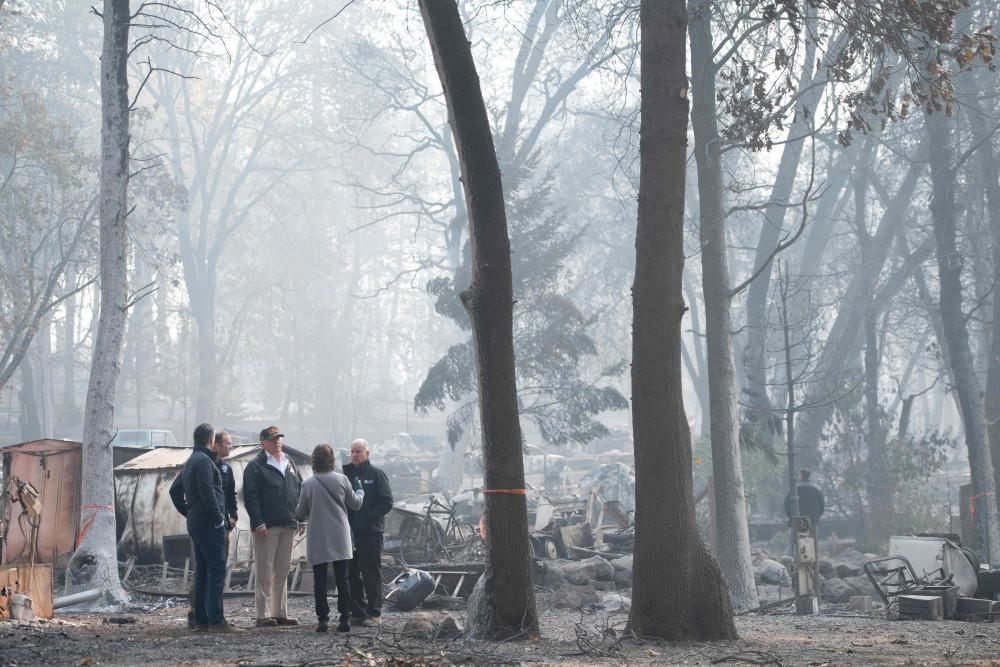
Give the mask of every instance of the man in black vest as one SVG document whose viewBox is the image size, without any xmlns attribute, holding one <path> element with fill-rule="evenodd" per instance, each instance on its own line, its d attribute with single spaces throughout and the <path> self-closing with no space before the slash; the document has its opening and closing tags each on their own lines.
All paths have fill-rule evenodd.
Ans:
<svg viewBox="0 0 1000 667">
<path fill-rule="evenodd" d="M 243 476 L 244 500 L 254 534 L 253 543 L 256 578 L 255 594 L 257 627 L 298 625 L 297 620 L 287 616 L 287 583 L 294 537 L 298 524 L 295 514 L 301 487 L 302 479 L 294 464 L 283 451 L 283 435 L 276 426 L 269 426 L 260 432 L 261 452 L 245 468 Z"/>
<path fill-rule="evenodd" d="M 350 586 L 354 621 L 359 624 L 367 617 L 380 620 L 383 595 L 383 584 L 381 568 L 381 558 L 383 541 L 384 517 L 393 507 L 392 491 L 387 476 L 369 462 L 369 446 L 365 439 L 356 439 L 351 444 L 351 463 L 343 465 L 343 472 L 348 477 L 355 489 L 362 488 L 364 492 L 363 504 L 359 510 L 348 510 L 349 520 L 353 532 L 355 551 L 350 567 Z"/>
<path fill-rule="evenodd" d="M 175 508 L 186 517 L 188 533 L 191 537 L 195 553 L 194 602 L 195 630 L 221 633 L 244 632 L 226 622 L 224 614 L 223 595 L 226 565 L 226 514 L 222 477 L 210 447 L 214 438 L 214 427 L 204 422 L 194 430 L 194 448 L 182 470 L 171 485 L 170 496 Z"/>
</svg>

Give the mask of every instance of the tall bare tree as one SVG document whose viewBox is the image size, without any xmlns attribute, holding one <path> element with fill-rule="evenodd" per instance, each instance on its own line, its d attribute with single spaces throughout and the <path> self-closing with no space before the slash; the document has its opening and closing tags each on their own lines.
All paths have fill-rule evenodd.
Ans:
<svg viewBox="0 0 1000 667">
<path fill-rule="evenodd" d="M 487 564 L 470 604 L 470 630 L 474 636 L 493 639 L 537 635 L 538 629 L 527 535 L 527 514 L 514 362 L 513 333 L 513 297 L 509 239 L 500 170 L 476 67 L 455 0 L 420 0 L 421 13 L 444 92 L 462 174 L 473 259 L 471 283 L 460 297 L 472 324 L 482 437 Z"/>
<path fill-rule="evenodd" d="M 931 112 L 925 117 L 930 155 L 932 190 L 931 206 L 940 286 L 939 306 L 941 314 L 943 336 L 952 376 L 961 410 L 974 494 L 973 503 L 982 545 L 990 562 L 1000 562 L 1000 524 L 997 519 L 996 490 L 991 459 L 985 407 L 978 378 L 976 374 L 967 326 L 967 318 L 962 309 L 963 298 L 961 277 L 963 262 L 956 245 L 957 221 L 955 194 L 957 175 L 954 148 L 954 120 L 945 114 L 945 102 L 932 98 L 927 103 Z"/>
<path fill-rule="evenodd" d="M 722 172 L 722 140 L 719 134 L 713 52 L 711 3 L 701 0 L 692 0 L 689 4 L 691 15 L 689 26 L 692 63 L 692 114 L 698 182 L 700 221 L 699 227 L 705 318 L 710 429 L 715 496 L 714 518 L 716 554 L 730 590 L 734 607 L 745 608 L 758 606 L 758 599 L 751 560 L 749 535 L 739 440 L 738 387 L 736 380 L 731 309 L 732 292 L 728 267 Z"/>
<path fill-rule="evenodd" d="M 101 62 L 101 102 L 102 116 L 100 189 L 99 200 L 101 303 L 84 416 L 81 506 L 81 537 L 67 568 L 66 591 L 101 588 L 107 602 L 124 602 L 128 597 L 120 583 L 117 562 L 117 541 L 114 506 L 113 459 L 111 446 L 116 386 L 121 367 L 127 305 L 127 229 L 129 166 L 129 109 L 127 68 L 130 17 L 129 0 L 104 0 L 103 10 L 104 38 Z"/>
<path fill-rule="evenodd" d="M 640 10 L 641 48 L 641 121 L 639 205 L 636 238 L 636 265 L 633 292 L 633 430 L 636 471 L 636 531 L 634 561 L 633 602 L 628 625 L 636 634 L 674 640 L 708 640 L 736 637 L 732 606 L 722 573 L 698 535 L 694 514 L 691 445 L 682 393 L 681 324 L 686 309 L 682 297 L 684 207 L 688 110 L 688 83 L 686 75 L 687 14 L 684 0 L 643 0 Z M 663 576 L 663 554 L 674 555 L 671 576 Z"/>
</svg>

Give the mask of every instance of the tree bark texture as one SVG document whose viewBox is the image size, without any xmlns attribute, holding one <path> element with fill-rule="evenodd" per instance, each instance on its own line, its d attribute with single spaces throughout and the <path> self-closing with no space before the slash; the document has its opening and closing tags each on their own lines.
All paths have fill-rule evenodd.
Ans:
<svg viewBox="0 0 1000 667">
<path fill-rule="evenodd" d="M 709 411 L 715 502 L 715 553 L 729 587 L 734 607 L 742 609 L 755 607 L 759 604 L 752 563 L 739 438 L 738 401 L 731 315 L 731 289 L 728 265 L 721 160 L 721 142 L 717 122 L 715 72 L 713 53 L 711 4 L 704 0 L 691 0 L 689 29 L 692 64 L 692 121 L 694 135 L 700 209 L 700 239 L 708 369 Z"/>
<path fill-rule="evenodd" d="M 966 115 L 973 132 L 973 140 L 979 147 L 976 152 L 977 164 L 985 190 L 991 234 L 993 302 L 989 360 L 987 367 L 986 382 L 985 407 L 994 477 L 995 488 L 1000 489 L 1000 289 L 996 289 L 1000 282 L 1000 171 L 992 139 L 989 134 L 985 117 L 980 109 L 970 108 Z M 972 73 L 965 73 L 961 78 L 972 77 Z M 1000 498 L 997 498 L 998 513 L 1000 511 Z M 981 85 L 974 93 L 984 89 Z"/>
<path fill-rule="evenodd" d="M 689 86 L 686 77 L 686 10 L 684 0 L 643 0 L 640 9 L 641 49 L 641 112 L 640 173 L 635 276 L 633 288 L 633 426 L 636 467 L 636 525 L 633 598 L 628 627 L 638 635 L 677 641 L 722 639 L 736 637 L 731 601 L 720 568 L 698 535 L 694 515 L 690 434 L 684 409 L 682 391 L 681 325 L 685 310 L 682 294 L 684 204 Z M 664 571 L 664 557 L 671 553 L 671 571 Z"/>
<path fill-rule="evenodd" d="M 956 241 L 955 160 L 953 153 L 953 121 L 941 111 L 926 115 L 926 125 L 929 141 L 932 190 L 931 211 L 933 222 L 940 287 L 939 305 L 952 376 L 961 410 L 973 486 L 973 504 L 983 555 L 992 563 L 1000 562 L 1000 525 L 997 520 L 996 489 L 990 452 L 985 408 L 975 370 L 965 315 L 962 309 L 962 257 L 958 251 Z"/>
<path fill-rule="evenodd" d="M 419 0 L 422 16 L 447 104 L 461 168 L 469 219 L 473 262 L 470 286 L 461 295 L 472 325 L 482 431 L 487 551 L 486 569 L 469 606 L 470 632 L 475 637 L 493 639 L 537 636 L 538 624 L 531 573 L 521 435 L 517 405 L 513 340 L 513 296 L 510 249 L 501 177 L 486 109 L 468 39 L 455 0 Z"/>
<path fill-rule="evenodd" d="M 101 64 L 102 124 L 101 144 L 102 154 L 100 181 L 100 254 L 101 302 L 85 410 L 82 458 L 81 539 L 68 565 L 66 580 L 66 593 L 95 588 L 104 590 L 104 603 L 120 603 L 128 600 L 118 576 L 113 476 L 112 435 L 116 386 L 121 367 L 126 318 L 127 283 L 127 188 L 129 177 L 129 114 L 127 60 L 130 13 L 128 0 L 103 0 L 104 37 Z"/>
<path fill-rule="evenodd" d="M 867 526 L 867 542 L 870 549 L 879 552 L 890 536 L 895 514 L 895 481 L 891 471 L 887 435 L 879 400 L 878 385 L 881 365 L 878 329 L 878 313 L 872 309 L 865 318 L 865 384 L 864 391 L 867 428 L 866 436 L 868 453 L 866 483 L 869 508 Z"/>
</svg>

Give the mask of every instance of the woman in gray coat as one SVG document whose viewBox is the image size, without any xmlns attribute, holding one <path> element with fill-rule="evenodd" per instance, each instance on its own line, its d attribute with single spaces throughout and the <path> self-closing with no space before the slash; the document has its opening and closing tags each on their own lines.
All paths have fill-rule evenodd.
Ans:
<svg viewBox="0 0 1000 667">
<path fill-rule="evenodd" d="M 309 521 L 306 552 L 308 563 L 313 566 L 315 605 L 318 619 L 317 632 L 328 631 L 329 605 L 327 600 L 328 582 L 328 565 L 332 563 L 338 591 L 339 632 L 350 632 L 351 597 L 349 590 L 349 563 L 353 555 L 352 537 L 346 508 L 356 510 L 360 508 L 364 497 L 364 490 L 353 491 L 347 476 L 335 471 L 334 453 L 330 444 L 319 444 L 312 453 L 313 476 L 302 484 L 296 515 L 299 521 Z"/>
</svg>

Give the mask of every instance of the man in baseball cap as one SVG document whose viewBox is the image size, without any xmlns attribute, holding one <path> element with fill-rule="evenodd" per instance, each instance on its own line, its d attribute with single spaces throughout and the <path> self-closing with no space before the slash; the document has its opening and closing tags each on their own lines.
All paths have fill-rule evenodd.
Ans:
<svg viewBox="0 0 1000 667">
<path fill-rule="evenodd" d="M 290 567 L 293 540 L 297 525 L 295 514 L 301 487 L 302 479 L 294 464 L 283 451 L 283 434 L 277 426 L 269 426 L 260 432 L 261 452 L 246 466 L 243 476 L 244 501 L 254 535 L 253 544 L 256 567 L 256 626 L 261 627 L 298 625 L 297 620 L 287 617 L 287 577 Z"/>
</svg>

